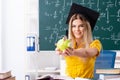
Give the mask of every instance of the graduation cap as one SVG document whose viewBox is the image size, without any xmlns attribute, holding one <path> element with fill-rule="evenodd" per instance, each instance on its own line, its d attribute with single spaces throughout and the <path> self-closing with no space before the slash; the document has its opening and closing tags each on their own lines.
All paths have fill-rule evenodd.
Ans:
<svg viewBox="0 0 120 80">
<path fill-rule="evenodd" d="M 94 27 L 99 16 L 99 13 L 93 10 L 83 6 L 79 5 L 75 3 L 73 3 L 70 9 L 70 10 L 66 23 L 67 25 L 69 23 L 70 19 L 72 16 L 73 15 L 76 13 L 76 14 L 80 14 L 84 15 L 84 16 L 90 23 L 92 31 Z"/>
</svg>

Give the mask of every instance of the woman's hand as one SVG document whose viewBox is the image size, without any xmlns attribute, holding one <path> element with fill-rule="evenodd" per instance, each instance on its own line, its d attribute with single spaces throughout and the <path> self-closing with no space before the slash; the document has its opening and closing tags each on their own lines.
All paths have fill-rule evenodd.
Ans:
<svg viewBox="0 0 120 80">
<path fill-rule="evenodd" d="M 59 49 L 57 48 L 55 49 L 56 53 L 57 54 L 61 55 L 62 53 L 63 52 Z"/>
<path fill-rule="evenodd" d="M 55 50 L 57 54 L 64 56 L 70 56 L 74 54 L 74 52 L 73 48 L 69 48 L 71 47 L 68 48 L 63 51 L 59 50 L 61 49 L 56 48 Z"/>
<path fill-rule="evenodd" d="M 71 56 L 74 55 L 74 49 L 69 47 L 70 48 L 65 49 L 63 52 L 63 54 L 67 56 Z"/>
</svg>

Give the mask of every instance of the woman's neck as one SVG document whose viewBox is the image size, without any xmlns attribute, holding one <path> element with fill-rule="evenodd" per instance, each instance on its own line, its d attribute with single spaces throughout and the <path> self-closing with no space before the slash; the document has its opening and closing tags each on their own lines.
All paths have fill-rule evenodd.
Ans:
<svg viewBox="0 0 120 80">
<path fill-rule="evenodd" d="M 78 47 L 84 43 L 83 39 L 76 39 L 76 46 Z"/>
</svg>

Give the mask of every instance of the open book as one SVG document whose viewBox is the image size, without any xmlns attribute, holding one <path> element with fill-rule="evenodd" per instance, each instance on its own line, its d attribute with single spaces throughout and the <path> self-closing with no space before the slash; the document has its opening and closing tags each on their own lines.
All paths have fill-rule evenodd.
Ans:
<svg viewBox="0 0 120 80">
<path fill-rule="evenodd" d="M 63 76 L 51 74 L 47 74 L 45 75 L 39 76 L 35 79 L 38 80 L 73 80 L 75 79 L 65 76 Z"/>
<path fill-rule="evenodd" d="M 81 78 L 76 78 L 74 79 L 70 77 L 57 75 L 53 75 L 49 74 L 51 75 L 48 74 L 46 75 L 44 75 L 36 78 L 36 80 L 88 80 L 90 79 L 86 79 L 84 78 L 85 79 Z"/>
</svg>

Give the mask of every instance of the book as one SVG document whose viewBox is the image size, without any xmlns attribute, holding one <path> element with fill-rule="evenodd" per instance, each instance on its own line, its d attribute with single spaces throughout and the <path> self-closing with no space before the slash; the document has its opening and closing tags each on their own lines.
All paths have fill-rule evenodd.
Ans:
<svg viewBox="0 0 120 80">
<path fill-rule="evenodd" d="M 120 80 L 120 74 L 100 74 L 99 77 L 100 80 Z"/>
<path fill-rule="evenodd" d="M 109 69 L 96 69 L 96 73 L 99 74 L 120 74 L 120 68 L 113 68 Z"/>
<path fill-rule="evenodd" d="M 75 80 L 75 79 L 65 76 L 58 75 L 52 74 L 47 74 L 45 75 L 39 76 L 35 79 L 38 80 Z"/>
<path fill-rule="evenodd" d="M 12 76 L 11 73 L 11 71 L 0 71 L 0 80 L 2 79 L 6 79 Z"/>
<path fill-rule="evenodd" d="M 10 77 L 4 80 L 15 80 L 15 76 L 11 77 Z"/>
<path fill-rule="evenodd" d="M 50 76 L 43 76 L 45 77 L 40 77 L 36 79 L 38 80 L 52 80 L 54 79 Z"/>
<path fill-rule="evenodd" d="M 117 68 L 120 68 L 120 56 L 117 56 L 115 62 L 115 66 L 113 67 Z"/>
</svg>

